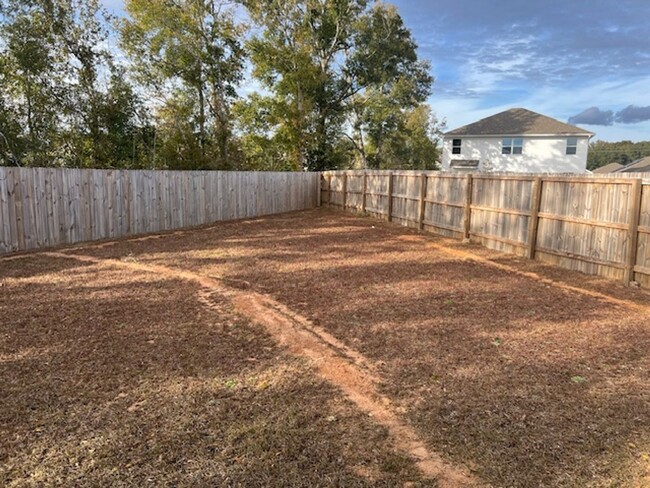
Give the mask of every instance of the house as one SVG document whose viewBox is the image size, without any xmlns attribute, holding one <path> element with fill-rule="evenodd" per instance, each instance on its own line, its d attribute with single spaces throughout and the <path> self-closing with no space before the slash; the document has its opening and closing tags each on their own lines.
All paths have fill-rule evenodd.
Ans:
<svg viewBox="0 0 650 488">
<path fill-rule="evenodd" d="M 611 163 L 593 170 L 593 173 L 598 174 L 632 173 L 650 173 L 650 156 L 633 161 L 627 165 L 623 165 L 618 163 Z"/>
<path fill-rule="evenodd" d="M 593 171 L 594 174 L 607 174 L 616 172 L 621 169 L 625 167 L 624 165 L 617 163 L 610 163 L 606 165 L 605 165 L 594 170 Z"/>
<path fill-rule="evenodd" d="M 442 171 L 453 171 L 563 173 L 585 173 L 586 169 L 589 140 L 594 134 L 585 130 L 523 108 L 514 108 L 480 120 L 476 122 L 445 133 L 443 141 Z"/>
<path fill-rule="evenodd" d="M 632 162 L 620 169 L 614 172 L 619 173 L 650 173 L 650 157 L 645 157 Z"/>
</svg>

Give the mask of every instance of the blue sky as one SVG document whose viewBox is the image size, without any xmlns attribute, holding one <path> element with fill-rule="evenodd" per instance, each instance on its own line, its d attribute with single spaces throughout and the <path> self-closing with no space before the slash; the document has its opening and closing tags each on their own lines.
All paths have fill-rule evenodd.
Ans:
<svg viewBox="0 0 650 488">
<path fill-rule="evenodd" d="M 451 129 L 512 107 L 524 107 L 564 121 L 569 121 L 596 133 L 596 138 L 606 140 L 650 140 L 650 0 L 461 0 L 441 1 L 419 0 L 393 0 L 418 43 L 421 57 L 430 60 L 435 79 L 434 92 L 429 101 L 439 118 L 444 118 Z M 103 0 L 106 6 L 117 15 L 121 13 L 122 0 Z"/>
</svg>

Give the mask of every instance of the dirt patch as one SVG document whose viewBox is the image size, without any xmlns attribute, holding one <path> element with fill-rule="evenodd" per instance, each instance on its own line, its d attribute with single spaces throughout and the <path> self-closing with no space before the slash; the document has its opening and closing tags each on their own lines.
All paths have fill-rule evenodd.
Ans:
<svg viewBox="0 0 650 488">
<path fill-rule="evenodd" d="M 416 459 L 418 467 L 427 478 L 436 479 L 441 487 L 459 487 L 480 486 L 479 482 L 464 470 L 452 466 L 446 462 L 437 454 L 430 451 L 412 428 L 397 416 L 389 399 L 379 394 L 374 386 L 375 381 L 370 375 L 355 367 L 348 358 L 339 354 L 316 336 L 299 326 L 299 322 L 286 319 L 286 315 L 277 312 L 273 303 L 257 294 L 237 294 L 234 300 L 235 308 L 253 321 L 264 325 L 268 331 L 295 355 L 308 357 L 316 367 L 322 377 L 338 387 L 362 410 L 371 415 L 376 422 L 387 428 L 397 448 Z"/>
</svg>

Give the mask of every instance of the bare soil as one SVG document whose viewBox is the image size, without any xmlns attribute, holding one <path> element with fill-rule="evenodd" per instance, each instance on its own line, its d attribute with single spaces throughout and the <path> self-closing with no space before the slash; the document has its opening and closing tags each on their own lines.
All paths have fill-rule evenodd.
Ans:
<svg viewBox="0 0 650 488">
<path fill-rule="evenodd" d="M 42 481 L 139 484 L 150 479 L 159 484 L 193 484 L 325 486 L 486 484 L 495 486 L 650 487 L 650 294 L 609 281 L 562 270 L 370 219 L 322 209 L 64 250 L 90 262 L 37 254 L 0 260 L 0 316 L 10 318 L 0 323 L 0 418 L 2 422 L 1 481 L 21 485 Z M 363 406 L 340 379 L 340 370 L 329 376 L 318 357 L 309 357 L 310 347 L 330 368 L 332 363 L 362 375 L 363 398 L 384 406 L 395 425 Z M 296 338 L 311 330 L 317 341 L 296 346 Z M 190 279 L 190 274 L 211 280 L 211 284 Z M 421 461 L 439 463 L 430 472 Z M 125 263 L 157 268 L 146 271 Z M 425 449 L 417 456 L 414 441 Z"/>
</svg>

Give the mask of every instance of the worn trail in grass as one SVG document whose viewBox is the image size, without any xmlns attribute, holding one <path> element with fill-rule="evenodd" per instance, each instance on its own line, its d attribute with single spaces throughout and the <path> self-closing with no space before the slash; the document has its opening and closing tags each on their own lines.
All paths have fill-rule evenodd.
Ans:
<svg viewBox="0 0 650 488">
<path fill-rule="evenodd" d="M 362 355 L 348 347 L 326 332 L 273 299 L 254 292 L 227 287 L 217 279 L 189 271 L 175 269 L 158 265 L 141 264 L 136 262 L 97 258 L 78 254 L 73 255 L 62 253 L 44 253 L 52 257 L 74 259 L 85 263 L 102 264 L 157 274 L 164 277 L 194 281 L 207 290 L 227 297 L 234 306 L 236 311 L 255 323 L 262 325 L 282 345 L 295 355 L 308 358 L 321 376 L 339 388 L 362 410 L 371 415 L 375 421 L 387 428 L 396 447 L 417 460 L 417 465 L 425 477 L 436 480 L 441 488 L 481 487 L 480 482 L 469 474 L 467 470 L 450 465 L 438 454 L 429 450 L 414 430 L 397 415 L 387 397 L 379 394 L 375 386 L 376 380 L 369 371 L 368 362 Z M 212 307 L 211 295 L 202 293 L 202 302 Z"/>
<path fill-rule="evenodd" d="M 396 449 L 387 431 L 327 382 L 318 377 L 308 361 L 284 351 L 264 328 L 236 313 L 226 297 L 193 281 L 108 264 L 35 254 L 21 259 L 0 260 L 0 486 L 281 486 L 310 487 L 346 486 L 358 488 L 403 486 L 424 487 L 438 486 L 436 480 L 425 480 L 413 460 Z"/>
</svg>

